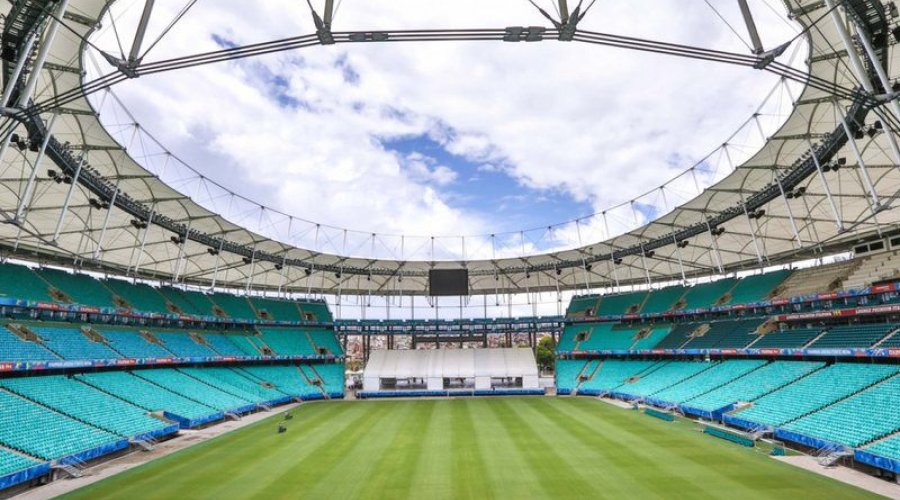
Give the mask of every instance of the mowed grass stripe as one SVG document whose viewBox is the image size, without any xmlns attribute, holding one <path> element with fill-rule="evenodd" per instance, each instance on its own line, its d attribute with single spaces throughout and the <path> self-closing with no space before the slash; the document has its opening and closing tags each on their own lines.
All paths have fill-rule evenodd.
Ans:
<svg viewBox="0 0 900 500">
<path fill-rule="evenodd" d="M 453 435 L 454 409 L 458 406 L 447 400 L 433 400 L 428 402 L 432 407 L 429 413 L 430 417 L 421 435 L 417 437 L 421 442 L 421 447 L 418 458 L 409 475 L 411 483 L 408 498 L 423 498 L 439 500 L 453 497 L 453 474 L 450 472 L 455 453 L 450 452 L 455 449 Z M 434 450 L 448 450 L 445 452 L 438 452 Z"/>
<path fill-rule="evenodd" d="M 72 498 L 373 498 L 438 500 L 445 498 L 729 498 L 873 498 L 866 492 L 771 459 L 758 452 L 700 434 L 692 422 L 669 423 L 590 399 L 529 397 L 446 400 L 331 402 L 304 405 L 293 412 L 296 418 L 286 423 L 289 432 L 278 434 L 279 415 L 152 462 L 73 493 Z"/>
<path fill-rule="evenodd" d="M 495 399 L 489 405 L 472 399 L 468 404 L 472 410 L 473 420 L 476 424 L 473 438 L 484 464 L 484 474 L 488 475 L 490 488 L 485 490 L 485 498 L 513 498 L 517 499 L 540 498 L 548 498 L 550 492 L 543 490 L 543 485 L 532 471 L 532 467 L 518 451 L 513 444 L 513 437 L 509 434 L 506 422 L 498 418 Z M 454 478 L 458 481 L 468 481 L 468 478 Z"/>
<path fill-rule="evenodd" d="M 543 435 L 558 436 L 562 431 L 556 422 L 550 421 L 544 424 L 548 427 L 538 428 L 523 415 L 522 411 L 527 403 L 522 399 L 504 399 L 491 406 L 497 411 L 497 415 L 505 424 L 518 452 L 531 465 L 531 471 L 539 480 L 544 490 L 568 498 L 581 498 L 596 497 L 600 492 L 600 485 L 592 485 L 590 481 L 581 474 L 579 464 L 570 463 L 562 454 L 557 442 L 546 439 Z M 565 456 L 570 450 L 565 450 Z"/>
<path fill-rule="evenodd" d="M 697 495 L 720 491 L 728 485 L 709 481 L 709 469 L 695 470 L 679 454 L 655 444 L 655 438 L 671 430 L 662 428 L 670 423 L 637 414 L 628 414 L 619 409 L 592 400 L 566 400 L 563 405 L 547 405 L 540 401 L 531 401 L 531 405 L 540 405 L 543 417 L 560 420 L 567 419 L 566 428 L 578 433 L 580 440 L 592 443 L 592 450 L 600 450 L 605 459 L 617 459 L 617 474 L 625 474 L 642 483 L 647 493 L 665 497 L 674 491 L 691 492 Z M 603 478 L 605 483 L 615 482 L 615 476 Z M 567 443 L 576 447 L 578 443 Z M 595 467 L 602 471 L 604 467 Z"/>
</svg>

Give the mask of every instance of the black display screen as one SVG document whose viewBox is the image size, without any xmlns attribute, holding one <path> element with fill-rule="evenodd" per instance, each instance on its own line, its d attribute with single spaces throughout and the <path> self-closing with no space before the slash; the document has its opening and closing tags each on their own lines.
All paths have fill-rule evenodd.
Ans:
<svg viewBox="0 0 900 500">
<path fill-rule="evenodd" d="M 429 294 L 432 296 L 463 296 L 468 295 L 469 291 L 468 286 L 468 269 L 433 269 L 429 271 Z"/>
</svg>

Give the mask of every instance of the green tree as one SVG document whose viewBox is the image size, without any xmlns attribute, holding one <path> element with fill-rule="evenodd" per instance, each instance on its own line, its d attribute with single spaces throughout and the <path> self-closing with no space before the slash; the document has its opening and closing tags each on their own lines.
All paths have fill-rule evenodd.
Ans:
<svg viewBox="0 0 900 500">
<path fill-rule="evenodd" d="M 556 344 L 552 336 L 548 335 L 541 338 L 536 349 L 536 360 L 540 369 L 543 370 L 553 370 L 555 367 L 556 356 L 555 352 Z"/>
</svg>

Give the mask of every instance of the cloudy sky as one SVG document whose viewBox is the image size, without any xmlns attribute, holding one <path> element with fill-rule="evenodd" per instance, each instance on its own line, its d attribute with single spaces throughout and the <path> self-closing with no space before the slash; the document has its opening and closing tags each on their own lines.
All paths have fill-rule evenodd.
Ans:
<svg viewBox="0 0 900 500">
<path fill-rule="evenodd" d="M 461 42 L 362 44 L 318 47 L 149 76 L 121 84 L 113 90 L 131 114 L 100 112 L 110 131 L 133 121 L 205 178 L 267 206 L 309 221 L 371 233 L 435 236 L 513 233 L 588 216 L 651 191 L 704 158 L 749 118 L 779 80 L 769 73 L 718 64 L 583 44 L 548 41 L 540 43 Z M 745 31 L 734 0 L 597 0 L 580 28 L 746 53 Z M 235 0 L 200 0 L 145 58 L 146 62 L 313 32 L 314 28 L 305 2 L 278 0 L 252 3 Z M 498 28 L 517 25 L 550 25 L 526 0 L 475 1 L 339 0 L 334 30 L 437 28 Z M 127 53 L 142 1 L 119 0 L 94 40 L 111 53 L 118 53 L 117 30 Z M 795 32 L 774 0 L 750 0 L 767 48 L 789 39 Z M 693 187 L 670 191 L 670 199 L 642 198 L 637 213 L 619 214 L 613 221 L 619 231 L 694 195 Z M 157 2 L 147 38 L 153 41 L 186 1 Z M 148 166 L 188 194 L 199 196 L 185 170 L 149 160 Z M 532 231 L 525 246 L 534 251 L 574 243 L 572 234 L 554 237 Z M 704 185 L 726 173 L 713 157 L 697 169 Z M 750 139 L 736 141 L 732 152 L 737 158 L 753 152 Z M 344 251 L 364 255 L 364 237 Z M 110 70 L 104 62 L 89 70 L 95 75 Z M 552 1 L 536 2 L 555 15 Z M 222 210 L 211 200 L 197 200 Z"/>
</svg>

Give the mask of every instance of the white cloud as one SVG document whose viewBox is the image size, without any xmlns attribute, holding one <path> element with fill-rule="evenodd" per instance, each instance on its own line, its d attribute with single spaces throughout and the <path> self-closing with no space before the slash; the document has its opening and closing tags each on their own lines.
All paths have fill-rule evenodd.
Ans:
<svg viewBox="0 0 900 500">
<path fill-rule="evenodd" d="M 716 147 L 751 114 L 777 78 L 760 71 L 584 44 L 548 41 L 536 44 L 487 42 L 340 45 L 321 47 L 168 73 L 122 84 L 117 91 L 143 126 L 209 177 L 261 203 L 310 220 L 370 232 L 425 235 L 490 234 L 498 221 L 456 205 L 442 189 L 459 181 L 459 173 L 424 154 L 403 156 L 382 146 L 382 139 L 428 134 L 451 152 L 480 164 L 482 172 L 504 171 L 523 187 L 564 193 L 601 210 L 653 189 Z M 216 49 L 213 34 L 243 44 L 312 32 L 306 7 L 286 0 L 268 1 L 247 9 L 246 2 L 225 0 L 198 4 L 147 58 L 151 60 Z M 597 2 L 582 28 L 746 52 L 746 48 L 704 3 L 679 0 L 643 0 L 626 2 Z M 508 0 L 436 2 L 392 1 L 345 2 L 336 16 L 336 29 L 471 27 L 547 24 L 526 2 Z M 760 23 L 770 46 L 787 37 L 789 30 L 775 18 Z M 158 4 L 150 32 L 157 34 L 181 6 Z M 581 227 L 583 239 L 603 237 L 606 229 L 597 217 Z M 125 14 L 113 6 L 122 33 L 141 10 L 137 3 Z M 614 233 L 632 224 L 627 210 L 611 219 Z M 105 47 L 116 47 L 109 27 L 97 39 Z M 573 245 L 574 232 L 566 230 L 555 235 L 558 241 Z M 729 5 L 724 14 L 733 17 L 737 5 Z M 759 4 L 756 13 L 768 12 Z"/>
</svg>

